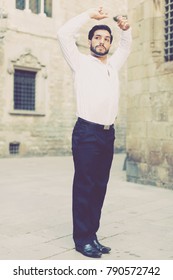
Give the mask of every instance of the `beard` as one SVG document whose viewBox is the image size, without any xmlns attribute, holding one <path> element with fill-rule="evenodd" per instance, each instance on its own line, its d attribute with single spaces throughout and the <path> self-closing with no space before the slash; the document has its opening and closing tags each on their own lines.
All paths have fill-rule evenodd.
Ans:
<svg viewBox="0 0 173 280">
<path fill-rule="evenodd" d="M 103 46 L 97 46 L 94 48 L 91 43 L 90 50 L 91 52 L 95 54 L 95 56 L 100 56 L 98 57 L 103 56 L 104 56 L 108 54 L 109 53 L 109 49 L 107 49 Z M 97 52 L 97 48 L 98 48 L 101 47 L 105 49 L 105 51 L 104 52 L 98 51 Z"/>
</svg>

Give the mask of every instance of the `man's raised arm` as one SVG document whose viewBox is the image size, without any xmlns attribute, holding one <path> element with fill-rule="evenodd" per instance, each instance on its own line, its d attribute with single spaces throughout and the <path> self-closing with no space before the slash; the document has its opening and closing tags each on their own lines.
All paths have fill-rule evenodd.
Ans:
<svg viewBox="0 0 173 280">
<path fill-rule="evenodd" d="M 104 18 L 108 17 L 107 12 L 102 9 L 104 8 L 101 7 L 97 9 L 90 9 L 87 11 L 71 19 L 62 26 L 58 31 L 58 39 L 60 43 L 61 48 L 64 54 L 65 58 L 70 66 L 74 71 L 78 66 L 78 62 L 80 54 L 76 45 L 76 40 L 75 36 L 79 30 L 82 26 L 84 24 L 90 19 L 93 19 L 100 20 Z"/>
<path fill-rule="evenodd" d="M 127 59 L 129 54 L 131 50 L 132 38 L 131 32 L 131 28 L 127 20 L 120 16 L 121 17 L 117 17 L 117 21 L 116 19 L 118 25 L 121 30 L 121 32 L 119 44 L 117 49 L 112 56 L 111 59 L 112 64 L 114 64 L 118 70 L 121 68 Z"/>
</svg>

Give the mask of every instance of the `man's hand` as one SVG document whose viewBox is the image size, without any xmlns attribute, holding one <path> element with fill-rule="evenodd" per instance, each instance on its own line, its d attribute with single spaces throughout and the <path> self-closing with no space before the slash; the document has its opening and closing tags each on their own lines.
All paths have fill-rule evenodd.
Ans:
<svg viewBox="0 0 173 280">
<path fill-rule="evenodd" d="M 129 29 L 130 27 L 130 25 L 129 24 L 126 16 L 116 16 L 114 19 L 117 23 L 120 29 L 124 30 L 124 31 Z"/>
<path fill-rule="evenodd" d="M 89 14 L 90 18 L 94 19 L 99 20 L 106 18 L 108 18 L 108 13 L 107 11 L 102 8 L 104 7 L 100 7 L 97 9 L 91 9 L 89 10 Z"/>
</svg>

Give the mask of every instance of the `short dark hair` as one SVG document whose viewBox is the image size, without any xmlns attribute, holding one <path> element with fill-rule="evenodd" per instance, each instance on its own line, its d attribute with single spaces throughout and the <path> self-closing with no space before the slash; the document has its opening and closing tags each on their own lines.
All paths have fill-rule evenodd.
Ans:
<svg viewBox="0 0 173 280">
<path fill-rule="evenodd" d="M 112 43 L 113 37 L 111 29 L 110 30 L 109 26 L 105 25 L 96 25 L 89 31 L 88 35 L 88 39 L 91 40 L 92 40 L 93 36 L 94 36 L 94 32 L 97 30 L 107 30 L 110 34 L 110 38 L 111 36 L 110 41 L 110 43 Z"/>
</svg>

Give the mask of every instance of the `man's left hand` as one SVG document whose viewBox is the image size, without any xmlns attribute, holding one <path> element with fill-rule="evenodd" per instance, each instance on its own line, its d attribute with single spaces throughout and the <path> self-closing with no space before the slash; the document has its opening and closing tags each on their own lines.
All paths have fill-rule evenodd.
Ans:
<svg viewBox="0 0 173 280">
<path fill-rule="evenodd" d="M 118 16 L 117 21 L 117 25 L 118 23 L 119 28 L 125 31 L 129 29 L 130 28 L 130 24 L 128 22 L 127 17 L 123 16 Z"/>
</svg>

